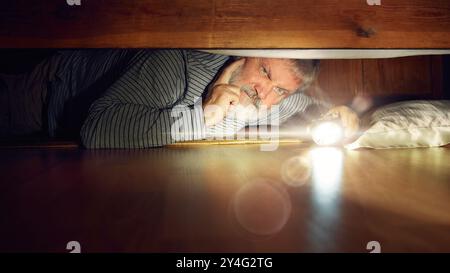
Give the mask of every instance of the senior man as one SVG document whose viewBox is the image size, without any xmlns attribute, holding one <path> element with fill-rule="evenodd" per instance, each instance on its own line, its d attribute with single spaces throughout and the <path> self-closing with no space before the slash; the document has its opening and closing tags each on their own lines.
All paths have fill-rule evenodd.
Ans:
<svg viewBox="0 0 450 273">
<path fill-rule="evenodd" d="M 283 59 L 244 57 L 240 59 L 193 50 L 88 50 L 62 51 L 41 63 L 30 73 L 12 77 L 0 76 L 0 95 L 8 109 L 3 111 L 0 127 L 2 135 L 13 136 L 44 131 L 54 137 L 70 133 L 76 134 L 87 148 L 140 148 L 161 146 L 181 140 L 204 139 L 215 132 L 224 130 L 228 133 L 235 133 L 247 125 L 266 123 L 268 116 L 253 119 L 236 117 L 236 109 L 267 109 L 270 114 L 274 108 L 281 123 L 296 114 L 304 112 L 309 106 L 322 103 L 303 93 L 316 78 L 318 71 L 318 62 L 314 60 Z M 357 115 L 346 106 L 338 106 L 328 110 L 339 115 L 349 136 L 357 130 L 359 121 Z"/>
</svg>

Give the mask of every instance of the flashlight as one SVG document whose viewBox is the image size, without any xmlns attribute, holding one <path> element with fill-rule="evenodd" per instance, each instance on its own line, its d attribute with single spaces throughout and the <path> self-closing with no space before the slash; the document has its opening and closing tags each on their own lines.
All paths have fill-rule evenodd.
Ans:
<svg viewBox="0 0 450 273">
<path fill-rule="evenodd" d="M 324 117 L 313 121 L 309 129 L 312 138 L 316 144 L 323 146 L 335 145 L 339 143 L 343 140 L 344 136 L 344 130 L 341 121 L 339 117 L 335 115 L 328 115 Z"/>
</svg>

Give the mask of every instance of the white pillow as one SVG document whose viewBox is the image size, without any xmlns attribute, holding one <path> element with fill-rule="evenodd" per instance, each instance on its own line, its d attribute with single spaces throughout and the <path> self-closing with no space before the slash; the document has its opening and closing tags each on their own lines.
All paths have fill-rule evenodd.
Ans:
<svg viewBox="0 0 450 273">
<path fill-rule="evenodd" d="M 375 111 L 370 118 L 370 127 L 354 142 L 346 146 L 346 148 L 353 149 L 365 147 L 381 149 L 385 148 L 428 147 L 433 147 L 442 146 L 450 143 L 450 100 L 431 101 L 421 100 L 394 103 L 387 105 Z"/>
</svg>

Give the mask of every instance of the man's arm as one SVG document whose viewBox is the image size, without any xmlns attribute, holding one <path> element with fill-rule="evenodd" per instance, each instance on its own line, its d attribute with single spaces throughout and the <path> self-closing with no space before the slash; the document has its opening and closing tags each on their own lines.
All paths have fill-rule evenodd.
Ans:
<svg viewBox="0 0 450 273">
<path fill-rule="evenodd" d="M 326 113 L 333 105 L 332 104 L 312 97 L 302 92 L 298 92 L 290 96 L 281 102 L 279 107 L 280 111 L 280 123 L 283 123 L 293 116 L 302 116 L 303 119 L 307 120 L 311 120 L 317 118 L 322 114 Z"/>
<path fill-rule="evenodd" d="M 201 97 L 199 107 L 187 106 L 181 106 L 186 90 L 186 60 L 181 50 L 154 51 L 146 51 L 139 52 L 135 58 L 134 62 L 121 78 L 108 89 L 104 96 L 98 99 L 91 107 L 87 118 L 80 132 L 82 143 L 89 148 L 140 148 L 161 146 L 172 143 L 177 140 L 187 140 L 204 138 L 204 130 L 203 112 L 201 106 Z"/>
<path fill-rule="evenodd" d="M 343 105 L 337 106 L 333 106 L 331 103 L 314 98 L 301 93 L 299 94 L 293 94 L 299 96 L 289 103 L 295 105 L 296 109 L 295 113 L 302 113 L 306 115 L 305 120 L 310 121 L 317 118 L 321 116 L 332 116 L 336 115 L 340 118 L 345 131 L 345 135 L 349 138 L 356 134 L 359 128 L 359 120 L 358 116 L 350 107 Z"/>
</svg>

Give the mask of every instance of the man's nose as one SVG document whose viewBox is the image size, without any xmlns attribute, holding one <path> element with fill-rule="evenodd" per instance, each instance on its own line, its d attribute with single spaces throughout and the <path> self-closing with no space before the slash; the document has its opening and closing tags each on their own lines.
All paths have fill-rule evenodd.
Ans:
<svg viewBox="0 0 450 273">
<path fill-rule="evenodd" d="M 273 87 L 273 86 L 269 84 L 265 84 L 265 85 L 260 86 L 259 90 L 256 91 L 258 91 L 258 95 L 260 99 L 264 99 L 268 96 L 271 91 Z"/>
</svg>

